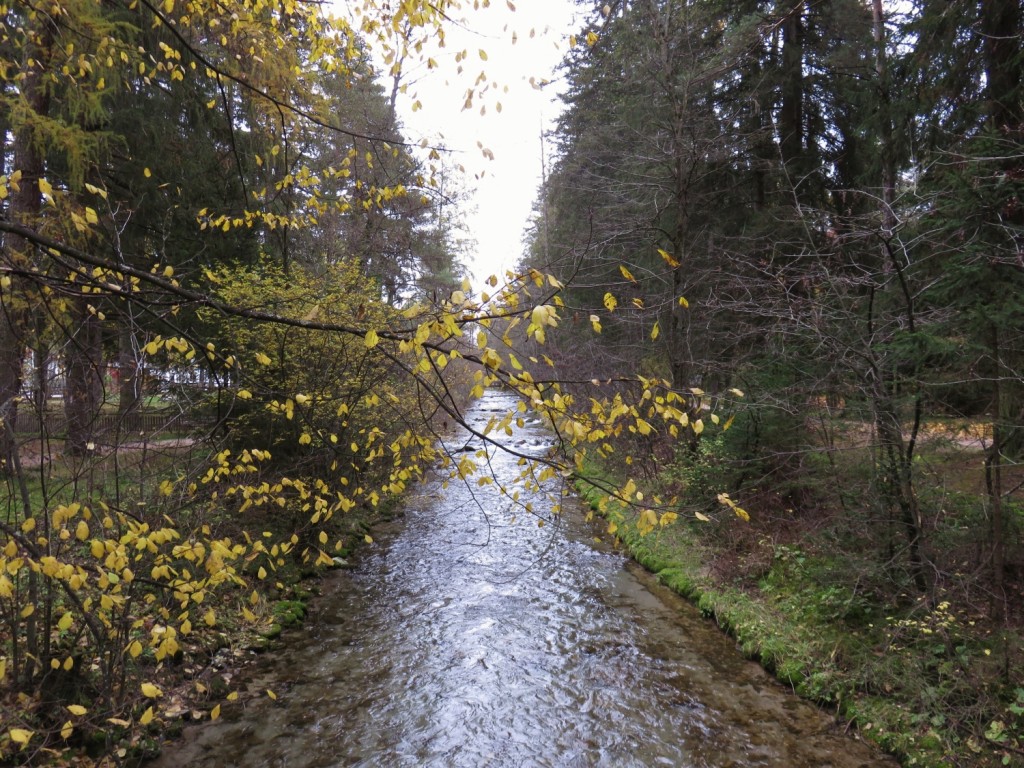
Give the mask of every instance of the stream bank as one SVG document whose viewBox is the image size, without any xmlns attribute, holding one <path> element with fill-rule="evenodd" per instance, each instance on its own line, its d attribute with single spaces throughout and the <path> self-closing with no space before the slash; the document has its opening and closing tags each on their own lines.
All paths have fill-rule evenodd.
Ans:
<svg viewBox="0 0 1024 768">
<path fill-rule="evenodd" d="M 984 632 L 972 631 L 973 622 L 946 602 L 917 608 L 922 620 L 899 618 L 910 613 L 905 606 L 873 624 L 856 611 L 869 610 L 853 596 L 813 582 L 821 564 L 797 545 L 777 545 L 758 581 L 729 570 L 730 557 L 701 534 L 701 523 L 682 522 L 643 536 L 632 520 L 636 515 L 610 499 L 600 487 L 579 480 L 576 490 L 595 513 L 615 522 L 617 544 L 659 582 L 687 600 L 731 637 L 745 657 L 756 660 L 793 692 L 832 713 L 843 729 L 873 742 L 907 766 L 934 768 L 1024 765 L 1024 754 L 1017 762 L 1005 744 L 985 739 L 965 739 L 955 731 L 951 716 L 943 716 L 941 700 L 931 711 L 921 708 L 899 687 L 911 670 L 934 670 L 935 676 L 950 674 L 942 664 L 946 655 L 970 652 L 1001 663 L 984 645 Z M 600 468 L 588 465 L 587 474 L 604 487 L 615 487 Z M 933 685 L 926 675 L 910 685 Z M 1019 706 L 1024 707 L 1024 690 L 1018 689 Z M 999 737 L 990 727 L 985 736 Z M 969 679 L 960 682 L 969 689 Z"/>
</svg>

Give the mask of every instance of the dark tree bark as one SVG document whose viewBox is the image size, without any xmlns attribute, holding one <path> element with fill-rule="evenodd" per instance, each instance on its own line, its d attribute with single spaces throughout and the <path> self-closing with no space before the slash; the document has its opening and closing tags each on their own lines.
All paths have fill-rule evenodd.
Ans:
<svg viewBox="0 0 1024 768">
<path fill-rule="evenodd" d="M 27 327 L 29 321 L 23 284 L 16 273 L 30 267 L 32 246 L 20 237 L 9 233 L 4 239 L 2 255 L 3 266 L 10 270 L 11 287 L 0 292 L 0 419 L 2 423 L 0 439 L 4 471 L 10 472 L 15 462 L 15 443 L 13 434 L 17 401 L 23 382 L 23 365 L 28 344 Z M 31 117 L 17 125 L 13 125 L 13 172 L 21 171 L 21 180 L 11 195 L 8 213 L 9 219 L 21 224 L 35 225 L 40 216 L 43 204 L 38 184 L 44 173 L 44 159 L 38 148 Z M 50 107 L 50 97 L 43 81 L 51 43 L 51 33 L 45 26 L 38 30 L 37 44 L 27 46 L 25 76 L 20 90 L 31 114 L 46 115 Z M 26 66 L 29 59 L 37 62 L 35 67 Z"/>
<path fill-rule="evenodd" d="M 11 287 L 0 292 L 0 416 L 3 420 L 2 448 L 5 472 L 14 476 L 20 487 L 24 518 L 31 517 L 32 511 L 24 475 L 20 471 L 20 463 L 13 432 L 17 400 L 22 384 L 24 359 L 28 344 L 27 331 L 32 321 L 28 310 L 26 289 L 16 273 L 31 268 L 33 246 L 20 237 L 8 234 L 3 245 L 2 265 L 11 270 Z M 13 126 L 13 172 L 21 172 L 20 181 L 13 192 L 8 213 L 10 219 L 20 224 L 37 225 L 42 213 L 42 197 L 38 184 L 45 171 L 45 160 L 39 148 L 32 117 L 46 115 L 50 108 L 50 97 L 45 78 L 53 44 L 53 31 L 44 19 L 29 37 L 34 43 L 26 46 L 21 92 L 30 116 Z M 40 645 L 40 618 L 34 613 L 25 618 L 25 640 L 23 650 L 23 683 L 27 690 L 43 661 L 44 652 Z M 39 575 L 33 571 L 29 576 L 28 597 L 33 604 L 39 600 Z M 44 625 L 41 632 L 44 637 L 49 633 Z M 15 657 L 15 675 L 20 671 Z"/>
<path fill-rule="evenodd" d="M 96 436 L 95 429 L 103 398 L 103 375 L 102 336 L 99 318 L 89 307 L 87 298 L 76 298 L 70 306 L 72 324 L 65 350 L 65 373 L 64 404 L 67 421 L 67 438 L 65 449 L 69 454 L 80 455 L 86 452 Z"/>
<path fill-rule="evenodd" d="M 783 160 L 790 174 L 791 184 L 799 185 L 804 171 L 802 161 L 804 138 L 804 77 L 803 73 L 804 55 L 804 1 L 783 0 L 782 4 L 785 14 L 781 20 L 782 36 L 782 69 L 781 104 L 779 114 L 780 148 Z"/>
</svg>

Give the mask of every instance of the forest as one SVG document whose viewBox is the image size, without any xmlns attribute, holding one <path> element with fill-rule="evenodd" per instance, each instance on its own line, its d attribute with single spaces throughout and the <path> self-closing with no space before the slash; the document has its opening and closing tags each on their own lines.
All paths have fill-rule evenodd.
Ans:
<svg viewBox="0 0 1024 768">
<path fill-rule="evenodd" d="M 560 450 L 524 463 L 518 486 L 499 489 L 511 500 L 555 477 L 572 484 L 607 521 L 605 531 L 671 587 L 692 598 L 780 679 L 910 765 L 1012 765 L 1024 760 L 1024 255 L 1024 49 L 1020 0 L 622 0 L 582 1 L 561 69 L 564 109 L 549 137 L 556 147 L 527 229 L 521 267 L 473 286 L 457 165 L 445 147 L 407 141 L 397 108 L 413 66 L 438 67 L 424 52 L 459 18 L 487 12 L 488 2 L 349 2 L 342 18 L 301 0 L 21 0 L 0 5 L 0 479 L 0 761 L 61 764 L 78 754 L 103 765 L 147 758 L 180 718 L 216 720 L 238 693 L 188 671 L 237 644 L 264 647 L 302 617 L 313 574 L 343 566 L 415 483 L 440 470 L 459 483 L 493 484 L 481 456 L 445 453 L 436 442 L 490 386 L 518 393 L 521 407 L 494 418 L 475 438 L 521 429 L 528 411 L 544 417 Z M 457 54 L 468 107 L 495 97 L 484 54 Z"/>
<path fill-rule="evenodd" d="M 1022 510 L 1024 289 L 1022 180 L 1022 9 L 1017 0 L 968 2 L 640 2 L 589 5 L 588 41 L 565 59 L 566 107 L 553 134 L 558 154 L 538 200 L 526 259 L 565 283 L 563 324 L 573 328 L 552 341 L 557 364 L 584 398 L 601 389 L 609 371 L 634 371 L 696 395 L 687 405 L 691 422 L 729 399 L 730 430 L 633 434 L 631 472 L 683 501 L 676 512 L 710 522 L 691 526 L 717 573 L 712 582 L 764 600 L 801 623 L 823 625 L 831 651 L 791 659 L 776 638 L 749 639 L 750 649 L 801 690 L 869 721 L 880 717 L 857 697 L 881 693 L 896 728 L 881 740 L 902 755 L 940 764 L 980 764 L 980 743 L 1001 745 L 1004 765 L 1021 761 Z M 641 546 L 659 570 L 676 556 L 670 546 Z M 616 474 L 622 462 L 595 460 L 594 472 Z M 724 506 L 749 515 L 749 524 L 715 512 Z M 700 594 L 699 576 L 688 574 L 680 588 Z"/>
</svg>

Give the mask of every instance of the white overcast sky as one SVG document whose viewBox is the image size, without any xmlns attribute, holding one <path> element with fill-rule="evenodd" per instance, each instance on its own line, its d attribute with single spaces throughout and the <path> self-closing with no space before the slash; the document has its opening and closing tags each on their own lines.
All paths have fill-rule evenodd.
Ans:
<svg viewBox="0 0 1024 768">
<path fill-rule="evenodd" d="M 407 140 L 418 142 L 422 139 L 451 148 L 452 162 L 466 168 L 465 184 L 470 198 L 465 214 L 467 231 L 476 244 L 469 264 L 474 284 L 479 287 L 487 277 L 513 267 L 523 253 L 522 239 L 541 177 L 541 132 L 551 125 L 559 109 L 555 82 L 539 91 L 529 81 L 555 80 L 554 70 L 562 59 L 572 33 L 573 5 L 571 0 L 513 0 L 514 12 L 505 0 L 492 0 L 491 7 L 477 11 L 466 10 L 466 27 L 449 26 L 446 48 L 423 52 L 438 61 L 437 69 L 411 68 L 407 94 L 399 97 L 398 108 Z M 463 109 L 466 92 L 482 70 L 500 88 L 490 89 L 468 109 Z M 460 75 L 455 56 L 464 49 L 469 55 Z M 495 155 L 493 160 L 487 159 L 477 142 Z M 421 102 L 422 108 L 412 112 L 414 100 Z M 479 50 L 486 51 L 486 62 L 481 59 Z"/>
</svg>

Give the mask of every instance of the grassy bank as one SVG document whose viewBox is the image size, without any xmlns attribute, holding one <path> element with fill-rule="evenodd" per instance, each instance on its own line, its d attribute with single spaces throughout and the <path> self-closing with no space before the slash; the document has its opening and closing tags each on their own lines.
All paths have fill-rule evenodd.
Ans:
<svg viewBox="0 0 1024 768">
<path fill-rule="evenodd" d="M 611 500 L 595 485 L 580 480 L 577 487 L 586 501 L 613 523 L 623 547 L 666 585 L 694 602 L 736 640 L 746 655 L 759 661 L 798 694 L 834 710 L 838 716 L 910 767 L 1024 765 L 1024 682 L 1017 678 L 1021 635 L 998 626 L 947 599 L 928 600 L 905 594 L 894 600 L 871 584 L 871 572 L 855 552 L 837 550 L 825 527 L 795 536 L 772 535 L 769 528 L 726 516 L 708 523 L 682 521 L 643 536 L 637 531 L 634 512 Z M 610 470 L 589 465 L 586 475 L 607 488 Z"/>
</svg>

